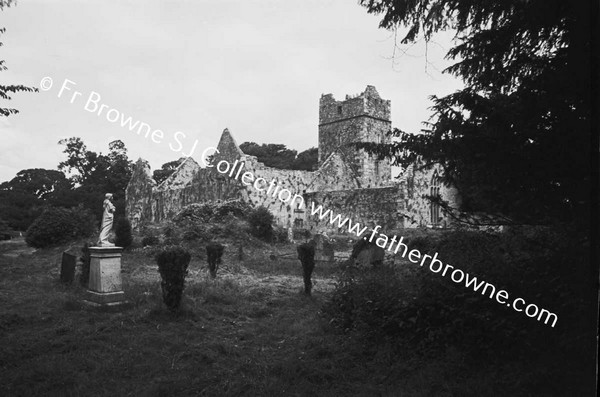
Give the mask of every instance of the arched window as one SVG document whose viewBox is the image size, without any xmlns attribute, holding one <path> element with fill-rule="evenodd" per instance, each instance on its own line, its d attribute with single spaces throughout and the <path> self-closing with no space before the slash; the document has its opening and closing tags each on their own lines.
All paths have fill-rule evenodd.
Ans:
<svg viewBox="0 0 600 397">
<path fill-rule="evenodd" d="M 436 202 L 430 202 L 430 220 L 432 225 L 438 225 L 441 219 L 440 212 L 440 205 Z M 435 171 L 431 181 L 430 188 L 430 196 L 434 198 L 438 197 L 440 193 L 440 180 L 437 171 Z"/>
</svg>

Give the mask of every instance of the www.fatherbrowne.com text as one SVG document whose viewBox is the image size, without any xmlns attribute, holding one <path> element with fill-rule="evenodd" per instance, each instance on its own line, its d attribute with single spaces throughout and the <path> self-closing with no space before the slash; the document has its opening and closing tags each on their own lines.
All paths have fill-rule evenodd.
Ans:
<svg viewBox="0 0 600 397">
<path fill-rule="evenodd" d="M 340 214 L 335 215 L 332 211 L 310 201 L 309 205 L 311 216 L 318 216 L 320 220 L 328 220 L 331 225 L 340 228 L 347 228 L 348 232 L 371 242 L 375 241 L 376 245 L 389 251 L 398 254 L 421 267 L 428 267 L 432 273 L 441 274 L 442 277 L 448 277 L 454 282 L 480 293 L 499 303 L 507 306 L 518 312 L 522 312 L 527 316 L 541 321 L 554 327 L 559 319 L 557 315 L 532 303 L 527 304 L 522 297 L 511 299 L 508 292 L 504 290 L 499 290 L 492 284 L 473 276 L 450 264 L 445 264 L 439 259 L 437 252 L 432 256 L 427 254 L 423 255 L 418 249 L 410 249 L 404 241 L 404 237 L 392 236 L 391 238 L 380 232 L 381 226 L 377 225 L 370 230 L 370 234 L 365 235 L 368 228 Z M 303 195 L 295 194 L 281 186 L 275 179 L 268 182 L 263 178 L 257 177 L 250 171 L 244 171 L 244 162 L 236 160 L 233 164 L 225 160 L 219 161 L 216 165 L 207 163 L 203 157 L 202 162 L 209 167 L 215 167 L 220 174 L 227 174 L 247 186 L 251 185 L 262 194 L 266 194 L 296 208 L 307 208 Z"/>
<path fill-rule="evenodd" d="M 509 299 L 509 293 L 504 290 L 497 290 L 494 285 L 479 279 L 450 264 L 445 264 L 439 259 L 437 252 L 433 255 L 423 254 L 417 249 L 409 249 L 403 237 L 393 236 L 389 238 L 386 234 L 379 232 L 381 225 L 373 227 L 369 235 L 364 235 L 367 231 L 368 227 L 352 220 L 314 203 L 310 202 L 311 216 L 318 216 L 320 220 L 328 220 L 330 224 L 340 228 L 347 228 L 348 232 L 371 242 L 375 239 L 376 245 L 396 254 L 400 253 L 403 258 L 422 267 L 428 267 L 430 271 L 444 277 L 448 276 L 454 282 L 458 284 L 464 283 L 465 287 L 485 295 L 499 303 L 507 306 L 518 312 L 524 312 L 526 316 L 536 319 L 554 327 L 558 320 L 557 315 L 532 303 L 527 304 L 523 298 Z M 158 144 L 164 142 L 165 134 L 162 130 L 152 128 L 149 124 L 136 120 L 101 101 L 101 95 L 92 90 L 88 96 L 74 89 L 77 83 L 65 78 L 56 97 L 68 99 L 71 104 L 77 102 L 84 103 L 83 109 L 99 117 L 105 117 L 109 123 L 118 123 L 124 128 Z M 268 182 L 263 178 L 255 176 L 252 172 L 244 171 L 245 162 L 237 160 L 232 164 L 225 160 L 210 165 L 206 160 L 209 152 L 218 153 L 218 148 L 208 147 L 201 153 L 201 161 L 205 167 L 215 167 L 220 174 L 227 174 L 247 186 L 252 185 L 259 193 L 268 195 L 290 205 L 300 209 L 307 207 L 303 196 L 284 188 L 274 179 Z M 187 157 L 191 157 L 197 148 L 198 140 L 194 142 L 192 149 L 187 154 L 183 153 L 185 133 L 178 131 L 172 135 L 172 141 L 169 141 L 169 148 L 175 152 L 180 152 Z M 45 76 L 40 82 L 41 91 L 49 91 L 53 85 L 53 79 Z"/>
</svg>

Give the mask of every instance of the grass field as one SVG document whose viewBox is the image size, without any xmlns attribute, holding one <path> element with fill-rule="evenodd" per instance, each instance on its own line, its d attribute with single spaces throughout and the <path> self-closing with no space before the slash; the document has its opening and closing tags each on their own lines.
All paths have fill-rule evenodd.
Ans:
<svg viewBox="0 0 600 397">
<path fill-rule="evenodd" d="M 223 267 L 217 281 L 208 279 L 204 265 L 195 258 L 191 264 L 182 312 L 175 316 L 165 310 L 161 300 L 158 274 L 153 258 L 141 252 L 126 253 L 123 258 L 124 288 L 132 305 L 125 311 L 113 313 L 92 310 L 81 304 L 84 289 L 76 285 L 64 286 L 59 283 L 59 260 L 63 247 L 31 253 L 23 244 L 3 244 L 0 271 L 0 290 L 2 305 L 0 316 L 1 363 L 0 395 L 341 395 L 384 392 L 394 385 L 380 385 L 382 373 L 371 377 L 363 362 L 354 361 L 345 346 L 350 341 L 329 331 L 326 323 L 319 317 L 319 307 L 333 286 L 333 280 L 316 276 L 313 298 L 299 294 L 302 284 L 299 264 L 286 261 L 275 271 L 276 261 L 251 261 L 257 269 L 248 269 L 239 264 Z"/>
<path fill-rule="evenodd" d="M 520 373 L 531 370 L 523 363 L 507 366 L 496 365 L 493 357 L 483 357 L 481 364 L 468 361 L 462 353 L 450 347 L 443 353 L 382 348 L 354 335 L 346 335 L 332 328 L 320 309 L 335 287 L 335 265 L 316 264 L 313 297 L 307 297 L 300 293 L 302 287 L 301 268 L 291 245 L 278 247 L 276 254 L 263 257 L 251 252 L 239 261 L 233 248 L 228 251 L 217 280 L 209 279 L 203 255 L 193 255 L 181 312 L 173 315 L 162 305 L 158 271 L 152 255 L 142 249 L 125 253 L 122 260 L 124 289 L 131 304 L 127 309 L 116 312 L 97 311 L 82 304 L 84 289 L 77 284 L 66 286 L 59 283 L 59 263 L 63 247 L 32 252 L 23 242 L 14 240 L 0 245 L 0 395 L 47 396 L 175 396 L 179 395 L 318 396 L 452 396 L 517 395 Z"/>
</svg>

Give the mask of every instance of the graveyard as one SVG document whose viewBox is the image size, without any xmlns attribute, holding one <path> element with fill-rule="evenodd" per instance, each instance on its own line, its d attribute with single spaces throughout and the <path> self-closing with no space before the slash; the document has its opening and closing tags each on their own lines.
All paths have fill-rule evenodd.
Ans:
<svg viewBox="0 0 600 397">
<path fill-rule="evenodd" d="M 564 378 L 576 379 L 576 366 L 566 373 L 563 363 L 548 364 L 548 358 L 563 351 L 554 346 L 548 350 L 546 345 L 556 340 L 557 331 L 515 316 L 490 318 L 490 310 L 484 312 L 489 329 L 481 328 L 469 317 L 478 315 L 468 305 L 457 308 L 466 313 L 457 325 L 444 322 L 443 294 L 431 309 L 414 315 L 391 300 L 422 299 L 423 287 L 429 279 L 407 261 L 386 255 L 382 264 L 383 273 L 377 273 L 364 284 L 354 284 L 355 292 L 372 284 L 378 291 L 369 295 L 373 316 L 357 307 L 355 325 L 343 325 L 343 296 L 349 284 L 344 276 L 353 244 L 342 239 L 327 250 L 317 244 L 311 294 L 305 293 L 297 247 L 300 242 L 262 241 L 239 227 L 235 232 L 216 221 L 208 226 L 225 249 L 214 279 L 209 270 L 206 251 L 207 240 L 197 238 L 181 242 L 191 254 L 181 306 L 175 311 L 168 310 L 161 297 L 160 276 L 155 257 L 170 239 L 179 240 L 176 230 L 164 226 L 144 230 L 158 240 L 156 245 L 143 246 L 144 237 L 136 233 L 131 247 L 122 252 L 122 286 L 127 302 L 124 306 L 93 308 L 85 303 L 87 289 L 81 282 L 81 264 L 78 260 L 73 276 L 61 279 L 61 266 L 65 252 L 81 256 L 82 239 L 42 249 L 29 248 L 21 236 L 0 243 L 0 289 L 3 303 L 0 315 L 0 354 L 2 365 L 2 394 L 9 395 L 399 395 L 414 396 L 437 395 L 493 395 L 537 390 L 553 377 L 564 386 Z M 457 232 L 413 230 L 410 244 L 426 249 L 423 244 Z M 519 340 L 530 343 L 531 335 L 545 335 L 544 354 Z M 398 311 L 401 321 L 388 319 L 389 310 Z M 463 345 L 454 333 L 465 333 L 469 345 Z M 362 269 L 368 275 L 372 270 L 367 260 Z M 478 249 L 485 251 L 484 240 L 476 241 Z M 494 354 L 482 358 L 480 347 Z M 403 327 L 389 331 L 394 323 Z M 439 320 L 437 329 L 430 325 Z"/>
<path fill-rule="evenodd" d="M 532 1 L 409 1 L 405 0 L 212 2 L 176 1 L 79 2 L 1 0 L 0 157 L 0 396 L 376 396 L 380 397 L 597 396 L 599 273 L 599 251 L 597 91 L 598 2 Z"/>
<path fill-rule="evenodd" d="M 1 285 L 3 305 L 0 326 L 2 343 L 3 391 L 13 395 L 252 395 L 351 393 L 358 387 L 366 392 L 394 387 L 392 383 L 385 384 L 381 374 L 373 378 L 370 373 L 381 365 L 375 361 L 371 370 L 353 356 L 360 352 L 348 348 L 349 341 L 328 327 L 319 310 L 334 286 L 334 266 L 320 263 L 313 278 L 314 289 L 311 298 L 302 294 L 301 268 L 296 257 L 285 258 L 295 247 L 285 244 L 278 246 L 265 256 L 259 253 L 264 243 L 255 250 L 247 249 L 245 261 L 237 260 L 238 252 L 227 250 L 217 278 L 213 280 L 208 273 L 205 258 L 194 255 L 191 262 L 181 310 L 175 315 L 164 308 L 160 295 L 159 276 L 152 253 L 147 249 L 135 249 L 123 254 L 122 283 L 130 306 L 116 311 L 91 309 L 83 304 L 85 289 L 76 280 L 71 284 L 60 283 L 60 259 L 63 251 L 72 249 L 82 242 L 31 252 L 20 238 L 1 245 Z M 285 259 L 270 259 L 274 254 Z"/>
</svg>

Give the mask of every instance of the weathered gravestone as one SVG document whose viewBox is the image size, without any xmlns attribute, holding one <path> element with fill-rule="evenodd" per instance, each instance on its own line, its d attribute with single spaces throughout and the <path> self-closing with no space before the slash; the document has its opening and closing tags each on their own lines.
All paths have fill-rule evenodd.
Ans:
<svg viewBox="0 0 600 397">
<path fill-rule="evenodd" d="M 62 255 L 60 278 L 61 282 L 68 284 L 72 283 L 74 279 L 76 266 L 78 257 L 75 255 L 66 251 Z"/>
<path fill-rule="evenodd" d="M 316 234 L 311 240 L 314 245 L 315 254 L 314 261 L 334 262 L 334 248 L 332 243 L 328 236 L 321 234 Z"/>
<path fill-rule="evenodd" d="M 361 239 L 356 242 L 353 247 L 353 250 L 351 255 L 351 259 L 353 259 L 358 266 L 369 267 L 371 266 L 374 267 L 380 266 L 383 262 L 385 250 L 374 243 Z"/>
</svg>

